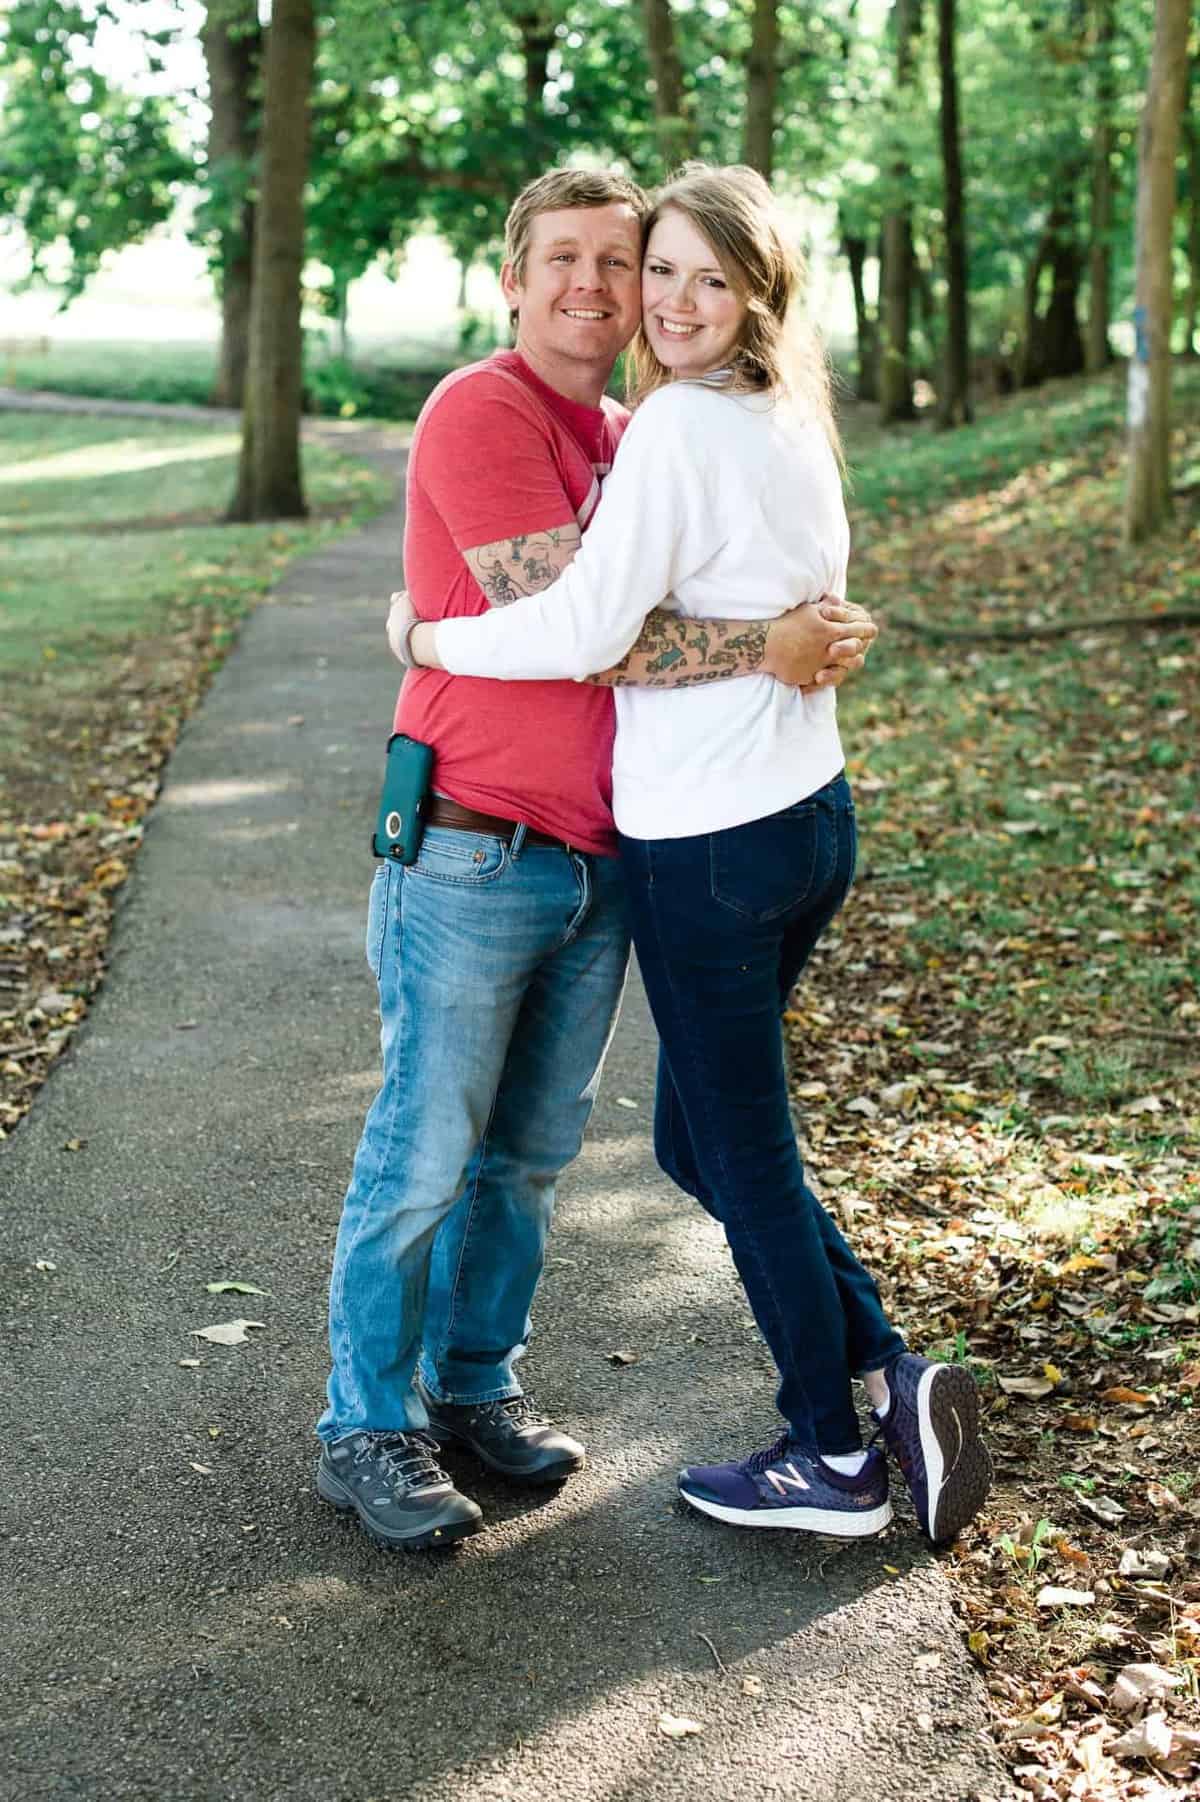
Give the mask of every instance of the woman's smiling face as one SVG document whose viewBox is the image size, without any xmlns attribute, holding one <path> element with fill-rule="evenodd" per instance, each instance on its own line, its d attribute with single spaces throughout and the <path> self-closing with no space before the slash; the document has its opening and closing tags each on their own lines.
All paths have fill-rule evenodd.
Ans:
<svg viewBox="0 0 1200 1802">
<path fill-rule="evenodd" d="M 676 378 L 695 377 L 728 365 L 737 347 L 748 308 L 732 288 L 710 243 L 684 213 L 668 207 L 652 227 L 643 259 L 642 274 L 643 329 L 656 357 Z"/>
</svg>

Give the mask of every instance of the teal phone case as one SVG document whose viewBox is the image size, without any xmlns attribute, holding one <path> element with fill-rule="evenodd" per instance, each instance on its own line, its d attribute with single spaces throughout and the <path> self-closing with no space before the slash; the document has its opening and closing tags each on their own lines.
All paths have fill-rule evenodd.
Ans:
<svg viewBox="0 0 1200 1802">
<path fill-rule="evenodd" d="M 387 858 L 405 865 L 411 865 L 417 857 L 424 829 L 424 810 L 430 787 L 434 753 L 431 747 L 397 733 L 390 737 L 387 748 L 386 769 L 375 831 L 371 841 L 372 854 L 378 858 Z"/>
</svg>

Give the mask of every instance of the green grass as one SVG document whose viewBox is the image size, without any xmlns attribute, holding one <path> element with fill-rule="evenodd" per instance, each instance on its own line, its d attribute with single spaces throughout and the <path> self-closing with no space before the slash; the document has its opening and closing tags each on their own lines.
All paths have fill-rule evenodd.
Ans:
<svg viewBox="0 0 1200 1802">
<path fill-rule="evenodd" d="M 52 344 L 48 352 L 0 359 L 0 381 L 24 389 L 38 389 L 92 397 L 207 406 L 215 377 L 215 346 L 192 342 L 66 341 Z M 454 344 L 398 339 L 385 355 L 357 356 L 348 362 L 332 354 L 322 341 L 310 339 L 305 354 L 305 403 L 307 412 L 327 416 L 409 419 L 415 416 L 430 390 L 447 370 L 490 351 L 490 343 L 459 350 Z"/>
<path fill-rule="evenodd" d="M 306 485 L 312 520 L 249 526 L 222 526 L 218 518 L 232 491 L 237 443 L 229 430 L 142 420 L 0 414 L 0 685 L 6 696 L 0 719 L 0 771 L 26 738 L 30 701 L 43 710 L 59 698 L 86 692 L 122 651 L 182 625 L 199 611 L 231 623 L 270 585 L 286 560 L 381 504 L 387 488 L 374 474 L 320 446 L 305 448 Z"/>
<path fill-rule="evenodd" d="M 950 1041 L 976 1065 L 980 1116 L 1034 1127 L 1041 1115 L 1108 1115 L 1161 1089 L 1163 1110 L 1129 1119 L 1130 1133 L 1178 1141 L 1198 1075 L 1196 1050 L 1179 1050 L 1181 1033 L 1200 1041 L 1200 834 L 1200 769 L 1193 722 L 1200 697 L 1200 658 L 1196 627 L 959 644 L 886 629 L 888 616 L 963 628 L 1178 610 L 1200 600 L 1200 494 L 1182 478 L 1200 456 L 1200 369 L 1179 365 L 1174 376 L 1176 514 L 1160 537 L 1133 549 L 1120 543 L 1124 437 L 1114 377 L 1069 384 L 1009 401 L 970 428 L 942 435 L 926 425 L 887 435 L 850 423 L 855 541 L 850 592 L 882 615 L 886 628 L 867 676 L 843 694 L 844 737 L 858 800 L 864 876 L 852 905 L 855 941 L 900 990 L 890 1007 L 913 1037 Z M 891 915 L 912 916 L 901 932 L 887 925 Z"/>
</svg>

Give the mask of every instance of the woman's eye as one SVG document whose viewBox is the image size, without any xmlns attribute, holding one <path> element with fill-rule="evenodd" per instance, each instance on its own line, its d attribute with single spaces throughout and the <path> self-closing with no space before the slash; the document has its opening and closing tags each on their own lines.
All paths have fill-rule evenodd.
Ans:
<svg viewBox="0 0 1200 1802">
<path fill-rule="evenodd" d="M 648 272 L 657 275 L 668 275 L 670 271 L 668 267 L 658 263 L 651 263 L 647 265 Z"/>
</svg>

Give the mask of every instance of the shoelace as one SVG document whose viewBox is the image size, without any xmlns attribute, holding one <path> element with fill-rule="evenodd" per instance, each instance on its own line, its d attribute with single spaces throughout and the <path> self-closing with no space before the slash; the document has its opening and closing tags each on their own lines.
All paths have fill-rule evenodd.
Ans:
<svg viewBox="0 0 1200 1802">
<path fill-rule="evenodd" d="M 549 1419 L 536 1405 L 532 1397 L 525 1394 L 498 1402 L 494 1405 L 497 1411 L 519 1429 L 546 1426 L 550 1424 Z"/>
<path fill-rule="evenodd" d="M 750 1455 L 741 1466 L 748 1474 L 755 1475 L 760 1474 L 782 1457 L 788 1449 L 789 1435 L 785 1432 L 772 1444 Z"/>
<path fill-rule="evenodd" d="M 437 1443 L 418 1432 L 376 1432 L 365 1435 L 355 1454 L 355 1463 L 359 1462 L 369 1455 L 375 1458 L 381 1471 L 386 1478 L 401 1482 L 411 1488 L 424 1487 L 449 1480 L 437 1461 Z"/>
</svg>

